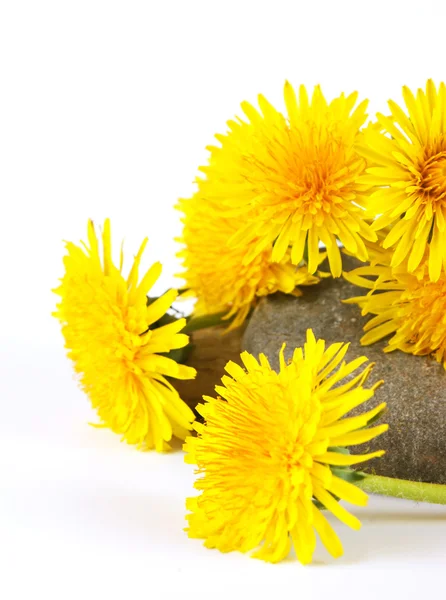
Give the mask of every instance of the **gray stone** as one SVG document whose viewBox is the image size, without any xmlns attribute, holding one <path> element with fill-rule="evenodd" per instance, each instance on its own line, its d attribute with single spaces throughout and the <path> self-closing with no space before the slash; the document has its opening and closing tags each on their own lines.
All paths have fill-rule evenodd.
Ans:
<svg viewBox="0 0 446 600">
<path fill-rule="evenodd" d="M 386 343 L 382 341 L 366 347 L 360 345 L 363 324 L 369 319 L 361 317 L 359 306 L 343 304 L 340 300 L 363 294 L 364 290 L 356 287 L 342 279 L 326 279 L 316 286 L 303 288 L 304 295 L 300 298 L 279 294 L 264 298 L 257 306 L 245 332 L 242 344 L 244 348 L 254 355 L 264 352 L 274 366 L 278 368 L 278 353 L 283 341 L 287 344 L 286 354 L 288 359 L 295 347 L 303 346 L 307 328 L 312 328 L 317 338 L 323 338 L 329 343 L 343 341 L 351 343 L 346 359 L 351 360 L 358 356 L 366 356 L 376 364 L 369 379 L 369 384 L 384 378 L 385 384 L 378 389 L 373 399 L 368 402 L 366 410 L 383 401 L 387 401 L 388 409 L 382 420 L 390 425 L 389 431 L 371 442 L 352 449 L 352 453 L 386 449 L 385 456 L 359 466 L 363 470 L 377 474 L 411 480 L 446 484 L 446 373 L 442 365 L 428 357 L 418 357 L 398 351 L 386 354 L 382 351 Z M 352 259 L 346 259 L 344 268 L 348 271 L 360 264 Z"/>
</svg>

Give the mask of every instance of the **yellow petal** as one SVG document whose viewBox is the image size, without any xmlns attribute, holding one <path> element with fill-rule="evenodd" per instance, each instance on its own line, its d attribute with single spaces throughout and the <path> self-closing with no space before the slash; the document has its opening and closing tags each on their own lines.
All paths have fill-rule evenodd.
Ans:
<svg viewBox="0 0 446 600">
<path fill-rule="evenodd" d="M 350 466 L 355 464 L 359 464 L 375 458 L 383 456 L 385 453 L 385 451 L 377 451 L 367 454 L 357 456 L 347 455 L 329 451 L 317 457 L 318 462 L 324 463 L 329 465 L 338 466 Z"/>
</svg>

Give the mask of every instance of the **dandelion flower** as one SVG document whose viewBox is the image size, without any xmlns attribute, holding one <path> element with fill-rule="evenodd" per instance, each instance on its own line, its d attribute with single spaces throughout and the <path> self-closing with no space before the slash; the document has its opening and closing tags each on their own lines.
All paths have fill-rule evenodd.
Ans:
<svg viewBox="0 0 446 600">
<path fill-rule="evenodd" d="M 81 247 L 71 243 L 66 244 L 67 254 L 64 259 L 65 273 L 60 286 L 55 292 L 61 297 L 55 316 L 60 320 L 68 354 L 80 379 L 81 386 L 89 397 L 104 426 L 121 435 L 129 443 L 148 449 L 166 450 L 172 437 L 185 438 L 194 419 L 192 411 L 181 399 L 169 380 L 171 378 L 188 379 L 195 377 L 195 370 L 177 363 L 165 354 L 188 345 L 188 336 L 180 333 L 186 322 L 182 318 L 161 326 L 156 326 L 177 296 L 177 291 L 170 290 L 148 306 L 147 294 L 161 273 L 161 263 L 155 263 L 139 281 L 139 265 L 147 240 L 144 240 L 135 258 L 127 280 L 122 274 L 123 252 L 119 269 L 112 263 L 110 222 L 106 219 L 102 237 L 102 253 L 92 221 L 88 226 L 88 243 Z"/>
<path fill-rule="evenodd" d="M 232 247 L 251 245 L 244 257 L 244 265 L 273 245 L 272 260 L 280 263 L 291 246 L 291 263 L 299 265 L 307 244 L 309 273 L 317 272 L 319 240 L 326 246 L 332 274 L 339 277 L 343 269 L 337 240 L 362 260 L 367 260 L 367 252 L 362 239 L 375 240 L 375 234 L 363 219 L 366 196 L 369 187 L 358 183 L 358 179 L 365 171 L 368 162 L 358 154 L 355 146 L 361 136 L 360 129 L 366 118 L 366 100 L 356 107 L 357 93 L 346 96 L 342 95 L 328 104 L 319 86 L 315 87 L 311 101 L 304 86 L 300 86 L 298 99 L 291 85 L 287 81 L 284 91 L 287 117 L 274 108 L 261 94 L 258 99 L 260 112 L 246 101 L 241 105 L 246 118 L 228 122 L 229 133 L 216 136 L 220 146 L 211 146 L 209 164 L 201 169 L 205 177 L 199 180 L 199 193 L 207 201 L 226 206 L 238 220 L 237 230 L 228 241 Z"/>
<path fill-rule="evenodd" d="M 311 285 L 319 282 L 319 277 L 309 274 L 306 266 L 292 266 L 288 252 L 278 263 L 273 263 L 271 257 L 272 251 L 271 247 L 265 249 L 247 264 L 243 261 L 252 244 L 243 247 L 231 248 L 227 247 L 227 240 L 236 230 L 240 220 L 228 216 L 221 206 L 211 201 L 204 202 L 198 195 L 180 202 L 179 209 L 184 212 L 184 228 L 181 240 L 185 247 L 178 255 L 183 259 L 185 271 L 180 275 L 186 280 L 186 286 L 198 299 L 195 309 L 196 314 L 225 313 L 225 318 L 232 319 L 229 329 L 236 328 L 242 324 L 259 297 L 279 291 L 296 295 L 301 295 L 298 285 Z M 318 264 L 322 261 L 325 255 L 321 252 L 318 256 Z"/>
<path fill-rule="evenodd" d="M 275 563 L 286 557 L 293 544 L 298 560 L 305 564 L 311 562 L 315 547 L 317 533 L 329 552 L 335 557 L 342 555 L 342 545 L 333 528 L 321 510 L 322 506 L 355 531 L 360 528 L 360 521 L 339 503 L 339 499 L 361 507 L 367 504 L 367 495 L 343 477 L 346 467 L 383 455 L 382 451 L 354 456 L 345 452 L 344 447 L 368 442 L 388 429 L 386 425 L 366 427 L 386 406 L 381 404 L 359 416 L 345 417 L 352 409 L 361 405 L 372 397 L 378 384 L 369 389 L 362 387 L 372 369 L 371 364 L 356 372 L 367 360 L 364 356 L 347 363 L 343 360 L 349 344 L 335 343 L 326 348 L 323 340 L 317 341 L 309 329 L 304 349 L 295 349 L 292 360 L 286 365 L 282 347 L 279 373 L 272 370 L 266 357 L 260 354 L 259 361 L 245 351 L 241 356 L 245 369 L 229 361 L 221 386 L 216 387 L 219 398 L 205 397 L 205 403 L 197 407 L 206 422 L 194 424 L 199 436 L 186 438 L 186 462 L 198 465 L 196 486 L 201 495 L 187 500 L 190 537 L 206 539 L 205 546 L 225 552 L 237 550 L 244 552 L 255 550 L 254 557 Z"/>
<path fill-rule="evenodd" d="M 430 79 L 425 90 L 418 89 L 416 97 L 407 87 L 403 87 L 403 96 L 407 109 L 407 113 L 393 101 L 389 101 L 391 116 L 376 115 L 381 129 L 369 128 L 365 131 L 363 143 L 358 146 L 358 151 L 375 165 L 359 180 L 366 185 L 382 186 L 370 195 L 368 209 L 371 216 L 378 217 L 373 225 L 374 230 L 391 227 L 383 243 L 384 248 L 395 249 L 390 264 L 395 268 L 405 261 L 408 272 L 414 272 L 421 262 L 427 249 L 429 254 L 428 267 L 429 278 L 433 281 L 438 281 L 442 270 L 446 264 L 446 89 L 444 82 L 437 88 Z"/>
<path fill-rule="evenodd" d="M 446 368 L 446 274 L 443 270 L 436 282 L 431 281 L 429 274 L 429 264 L 427 255 L 413 273 L 407 272 L 406 263 L 396 268 L 391 266 L 392 254 L 389 250 L 377 253 L 371 264 L 344 274 L 345 278 L 352 283 L 370 290 L 366 295 L 348 299 L 343 302 L 356 303 L 361 307 L 363 315 L 371 314 L 375 316 L 367 322 L 364 328 L 365 334 L 361 340 L 362 344 L 367 345 L 391 335 L 384 352 L 389 352 L 397 349 L 416 355 L 431 355 Z"/>
</svg>

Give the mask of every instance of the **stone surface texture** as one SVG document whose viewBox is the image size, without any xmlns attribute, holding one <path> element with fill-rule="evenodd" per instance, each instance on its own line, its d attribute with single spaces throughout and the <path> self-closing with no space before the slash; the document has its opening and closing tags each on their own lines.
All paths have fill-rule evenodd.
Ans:
<svg viewBox="0 0 446 600">
<path fill-rule="evenodd" d="M 193 348 L 185 364 L 195 368 L 197 372 L 196 378 L 192 380 L 172 380 L 172 383 L 182 398 L 193 410 L 202 400 L 203 395 L 216 396 L 215 386 L 221 384 L 221 378 L 225 373 L 224 369 L 227 362 L 231 360 L 240 364 L 241 340 L 243 329 L 239 329 L 226 333 L 224 327 L 212 327 L 192 333 L 191 338 Z"/>
<path fill-rule="evenodd" d="M 341 278 L 324 280 L 316 286 L 303 288 L 304 295 L 298 298 L 277 293 L 262 300 L 257 307 L 244 334 L 242 347 L 255 355 L 264 352 L 274 366 L 278 368 L 278 352 L 283 342 L 287 343 L 286 356 L 290 357 L 295 347 L 302 346 L 305 340 L 307 328 L 312 328 L 317 338 L 325 339 L 327 344 L 340 341 L 351 342 L 346 359 L 351 360 L 358 356 L 366 356 L 376 364 L 367 383 L 383 379 L 386 383 L 378 389 L 374 397 L 359 412 L 366 410 L 383 401 L 387 401 L 388 409 L 381 422 L 389 422 L 390 430 L 375 440 L 352 449 L 352 453 L 386 449 L 386 456 L 357 467 L 376 474 L 412 480 L 446 484 L 446 372 L 442 366 L 429 357 L 418 357 L 398 351 L 387 354 L 383 353 L 384 341 L 366 347 L 360 346 L 363 325 L 369 317 L 361 317 L 359 306 L 343 304 L 340 300 L 363 294 L 364 290 L 356 287 Z M 344 268 L 347 272 L 359 265 L 354 259 L 346 258 L 344 262 Z"/>
</svg>

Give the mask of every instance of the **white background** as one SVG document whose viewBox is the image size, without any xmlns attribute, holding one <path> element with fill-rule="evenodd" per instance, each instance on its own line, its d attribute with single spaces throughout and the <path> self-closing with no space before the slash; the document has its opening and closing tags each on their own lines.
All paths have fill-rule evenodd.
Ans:
<svg viewBox="0 0 446 600">
<path fill-rule="evenodd" d="M 371 100 L 371 111 L 385 110 L 387 98 L 401 99 L 401 85 L 420 86 L 431 76 L 438 82 L 446 78 L 445 37 L 446 6 L 444 2 L 349 1 L 165 2 L 36 1 L 4 0 L 0 4 L 0 251 L 1 282 L 0 341 L 0 597 L 5 600 L 28 598 L 228 598 L 274 597 L 313 598 L 409 598 L 445 596 L 446 509 L 373 497 L 367 509 L 356 511 L 365 524 L 360 533 L 338 527 L 345 546 L 345 557 L 334 563 L 318 548 L 315 565 L 305 568 L 290 560 L 274 567 L 238 554 L 222 555 L 204 548 L 184 535 L 184 498 L 192 492 L 193 469 L 184 465 L 181 452 L 165 456 L 135 451 L 109 432 L 87 426 L 94 416 L 84 395 L 76 388 L 57 324 L 50 315 L 56 300 L 50 291 L 62 273 L 63 238 L 76 241 L 84 237 L 87 218 L 111 217 L 116 242 L 125 236 L 127 253 L 133 253 L 143 236 L 151 238 L 147 263 L 160 258 L 166 266 L 160 288 L 170 287 L 177 268 L 173 238 L 180 230 L 174 202 L 192 191 L 197 166 L 207 158 L 204 148 L 238 110 L 242 99 L 254 101 L 259 91 L 280 106 L 284 79 L 310 86 L 320 82 L 328 97 L 356 89 Z"/>
</svg>

